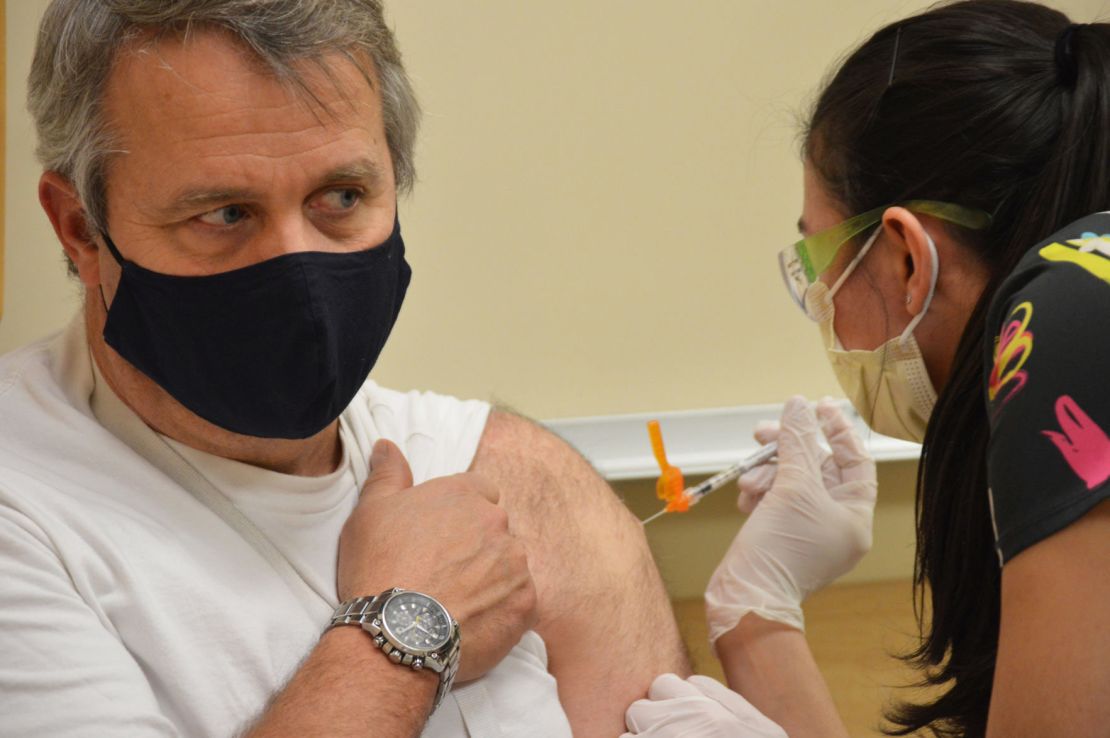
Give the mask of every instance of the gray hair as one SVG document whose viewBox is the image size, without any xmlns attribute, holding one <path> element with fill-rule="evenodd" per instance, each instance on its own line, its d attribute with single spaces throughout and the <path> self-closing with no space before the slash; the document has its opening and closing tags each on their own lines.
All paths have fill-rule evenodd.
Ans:
<svg viewBox="0 0 1110 738">
<path fill-rule="evenodd" d="M 377 74 L 386 137 L 399 192 L 410 190 L 415 178 L 414 147 L 421 114 L 390 29 L 385 24 L 381 0 L 53 0 L 42 19 L 28 83 L 28 107 L 34 119 L 38 136 L 37 155 L 45 170 L 58 172 L 73 183 L 86 212 L 90 234 L 106 230 L 106 165 L 113 152 L 113 137 L 103 116 L 104 93 L 115 56 L 123 46 L 144 32 L 186 34 L 199 26 L 227 30 L 243 44 L 278 78 L 309 92 L 294 65 L 303 61 L 320 62 L 326 53 L 341 52 L 357 65 L 369 82 Z M 365 58 L 372 61 L 374 70 L 366 69 Z"/>
</svg>

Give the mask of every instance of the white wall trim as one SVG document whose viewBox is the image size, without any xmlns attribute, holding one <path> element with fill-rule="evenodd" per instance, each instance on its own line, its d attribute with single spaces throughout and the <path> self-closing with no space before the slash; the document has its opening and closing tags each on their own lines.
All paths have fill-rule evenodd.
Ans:
<svg viewBox="0 0 1110 738">
<path fill-rule="evenodd" d="M 753 431 L 758 421 L 780 418 L 782 405 L 768 404 L 696 410 L 570 418 L 545 421 L 545 425 L 573 445 L 610 481 L 657 477 L 658 468 L 652 455 L 646 428 L 647 420 L 658 419 L 661 425 L 669 460 L 686 474 L 707 474 L 719 471 L 756 451 Z M 869 429 L 845 400 L 845 408 L 874 457 L 879 461 L 916 460 L 920 455 L 920 445 L 880 435 Z"/>
</svg>

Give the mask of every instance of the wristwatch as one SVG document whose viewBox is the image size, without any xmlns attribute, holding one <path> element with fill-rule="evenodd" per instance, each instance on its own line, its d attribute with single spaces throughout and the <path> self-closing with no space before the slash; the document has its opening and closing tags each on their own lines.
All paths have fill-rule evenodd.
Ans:
<svg viewBox="0 0 1110 738">
<path fill-rule="evenodd" d="M 358 624 L 372 636 L 374 644 L 394 662 L 417 671 L 429 669 L 439 674 L 439 684 L 432 710 L 436 709 L 450 690 L 458 669 L 460 650 L 460 638 L 459 625 L 439 602 L 426 594 L 393 587 L 373 597 L 359 597 L 341 603 L 333 613 L 328 629 L 338 625 Z"/>
</svg>

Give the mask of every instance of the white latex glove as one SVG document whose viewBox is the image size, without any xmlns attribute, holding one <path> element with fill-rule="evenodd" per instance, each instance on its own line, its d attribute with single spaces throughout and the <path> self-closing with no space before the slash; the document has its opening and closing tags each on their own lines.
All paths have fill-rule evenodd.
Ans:
<svg viewBox="0 0 1110 738">
<path fill-rule="evenodd" d="M 737 500 L 737 508 L 746 515 L 750 515 L 763 497 L 772 488 L 778 472 L 777 459 L 756 467 L 739 478 L 737 482 L 740 494 Z M 756 426 L 753 436 L 760 445 L 778 442 L 782 424 L 778 421 L 760 421 Z M 831 453 L 822 448 L 820 453 L 822 476 L 827 488 L 835 486 L 839 479 L 839 470 Z M 829 405 L 839 408 L 838 403 L 829 397 L 819 401 L 818 406 Z"/>
<path fill-rule="evenodd" d="M 626 712 L 626 724 L 630 732 L 622 734 L 621 738 L 632 738 L 636 736 L 656 738 L 675 738 L 695 736 L 699 738 L 787 738 L 787 734 L 775 723 L 763 715 L 740 695 L 708 677 L 696 675 L 684 680 L 674 674 L 665 674 L 656 678 L 649 689 L 649 699 L 635 701 Z"/>
<path fill-rule="evenodd" d="M 742 475 L 737 482 L 740 492 L 737 502 L 738 509 L 746 515 L 750 515 L 763 497 L 770 489 L 777 475 L 777 460 L 758 466 Z M 777 443 L 781 428 L 779 421 L 760 421 L 755 428 L 754 438 L 762 447 L 772 442 Z"/>
<path fill-rule="evenodd" d="M 851 569 L 870 548 L 872 519 L 877 487 L 875 464 L 848 420 L 832 400 L 821 400 L 815 413 L 803 397 L 792 397 L 785 405 L 779 426 L 763 425 L 756 431 L 760 442 L 778 440 L 778 465 L 741 478 L 740 508 L 751 513 L 712 576 L 706 592 L 707 617 L 711 644 L 734 627 L 748 612 L 803 630 L 802 600 Z M 819 445 L 819 434 L 824 434 L 832 454 Z"/>
</svg>

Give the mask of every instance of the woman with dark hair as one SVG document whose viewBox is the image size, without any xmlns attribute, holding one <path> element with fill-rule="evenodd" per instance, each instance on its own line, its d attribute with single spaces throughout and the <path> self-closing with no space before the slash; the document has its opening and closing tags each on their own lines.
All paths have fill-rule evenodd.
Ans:
<svg viewBox="0 0 1110 738">
<path fill-rule="evenodd" d="M 891 735 L 1042 737 L 1110 735 L 1110 338 L 1110 193 L 1110 24 L 1075 25 L 1057 10 L 1014 0 L 971 0 L 942 6 L 879 30 L 845 61 L 819 96 L 804 137 L 805 194 L 800 241 L 781 255 L 786 284 L 798 305 L 818 323 L 840 385 L 874 430 L 924 443 L 918 481 L 916 574 L 922 641 L 911 657 L 935 698 L 895 706 L 887 716 Z M 847 735 L 802 636 L 801 599 L 853 566 L 869 546 L 875 466 L 844 420 L 831 406 L 788 401 L 779 427 L 761 430 L 759 440 L 780 442 L 778 468 L 741 480 L 741 508 L 751 513 L 711 581 L 706 597 L 711 634 L 734 693 L 701 678 L 660 677 L 652 697 L 629 708 L 628 725 L 637 735 L 783 735 L 752 705 L 794 737 Z M 824 434 L 831 454 L 816 442 Z"/>
</svg>

